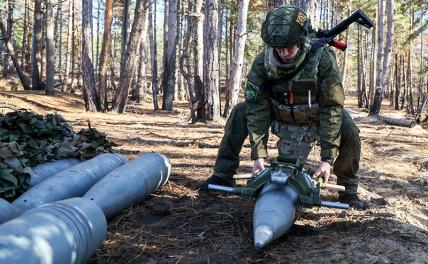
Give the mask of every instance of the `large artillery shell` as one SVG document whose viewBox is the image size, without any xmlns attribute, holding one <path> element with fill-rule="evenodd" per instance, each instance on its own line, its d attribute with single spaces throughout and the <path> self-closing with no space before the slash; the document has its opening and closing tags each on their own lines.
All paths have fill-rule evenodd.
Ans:
<svg viewBox="0 0 428 264">
<path fill-rule="evenodd" d="M 0 224 L 1 224 L 11 219 L 15 218 L 18 214 L 18 210 L 15 206 L 11 204 L 7 201 L 1 198 L 0 199 Z"/>
<path fill-rule="evenodd" d="M 30 188 L 31 187 L 37 185 L 37 184 L 46 179 L 61 171 L 69 168 L 81 162 L 77 159 L 70 158 L 68 159 L 57 160 L 40 164 L 32 168 L 30 172 L 31 176 Z"/>
<path fill-rule="evenodd" d="M 135 159 L 116 169 L 103 178 L 88 190 L 84 197 L 94 201 L 103 211 L 108 218 L 133 204 L 141 202 L 146 197 L 157 189 L 164 185 L 168 180 L 171 170 L 171 165 L 168 159 L 163 155 L 156 153 L 146 153 L 139 156 Z"/>
<path fill-rule="evenodd" d="M 0 263 L 8 264 L 11 263 L 17 264 L 30 263 L 59 263 L 63 264 L 74 263 L 85 263 L 101 244 L 106 235 L 107 229 L 107 225 L 105 217 L 102 211 L 96 204 L 85 198 L 73 198 L 45 205 L 26 212 L 20 216 L 0 226 Z"/>
<path fill-rule="evenodd" d="M 120 167 L 127 162 L 127 158 L 120 154 L 115 154 L 109 153 L 99 155 L 91 159 L 59 172 L 53 176 L 47 179 L 30 189 L 14 201 L 12 204 L 16 205 L 21 212 L 41 205 L 47 203 L 74 197 L 82 197 L 88 189 L 103 177 L 116 168 Z"/>
<path fill-rule="evenodd" d="M 285 185 L 272 183 L 265 186 L 262 190 L 258 198 L 257 198 L 253 214 L 253 224 L 254 244 L 255 248 L 260 249 L 279 237 L 286 233 L 293 224 L 296 216 L 298 195 L 292 187 L 287 184 Z"/>
</svg>

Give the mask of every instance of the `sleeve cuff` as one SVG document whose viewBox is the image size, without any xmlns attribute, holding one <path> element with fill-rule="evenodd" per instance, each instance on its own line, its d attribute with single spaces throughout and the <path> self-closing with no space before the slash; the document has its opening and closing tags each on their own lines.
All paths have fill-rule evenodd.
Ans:
<svg viewBox="0 0 428 264">
<path fill-rule="evenodd" d="M 328 149 L 326 150 L 321 150 L 321 161 L 332 160 L 334 160 L 336 158 L 337 154 L 337 150 L 335 149 Z"/>
<path fill-rule="evenodd" d="M 267 149 L 263 147 L 256 149 L 252 148 L 251 153 L 251 159 L 254 160 L 258 159 L 259 158 L 266 158 L 268 157 L 267 153 Z"/>
</svg>

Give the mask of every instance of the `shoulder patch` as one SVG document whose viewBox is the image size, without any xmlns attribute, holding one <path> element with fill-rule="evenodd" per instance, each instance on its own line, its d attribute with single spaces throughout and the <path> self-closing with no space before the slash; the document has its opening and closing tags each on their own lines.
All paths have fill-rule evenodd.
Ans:
<svg viewBox="0 0 428 264">
<path fill-rule="evenodd" d="M 245 91 L 244 96 L 246 100 L 251 101 L 255 101 L 260 90 L 260 87 L 256 85 L 250 81 L 247 80 L 246 90 Z"/>
</svg>

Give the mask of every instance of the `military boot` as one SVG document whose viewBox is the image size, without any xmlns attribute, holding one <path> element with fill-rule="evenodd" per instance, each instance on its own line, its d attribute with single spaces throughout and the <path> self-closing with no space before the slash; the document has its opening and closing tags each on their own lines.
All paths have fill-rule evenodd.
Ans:
<svg viewBox="0 0 428 264">
<path fill-rule="evenodd" d="M 367 204 L 358 197 L 357 193 L 351 193 L 339 192 L 339 201 L 342 203 L 350 204 L 348 205 L 353 208 L 363 210 L 367 209 Z"/>
<path fill-rule="evenodd" d="M 215 175 L 213 175 L 209 178 L 203 183 L 198 186 L 198 189 L 201 191 L 207 191 L 208 189 L 208 185 L 211 184 L 224 186 L 229 187 L 233 187 L 233 183 L 229 180 L 228 179 L 219 177 Z"/>
</svg>

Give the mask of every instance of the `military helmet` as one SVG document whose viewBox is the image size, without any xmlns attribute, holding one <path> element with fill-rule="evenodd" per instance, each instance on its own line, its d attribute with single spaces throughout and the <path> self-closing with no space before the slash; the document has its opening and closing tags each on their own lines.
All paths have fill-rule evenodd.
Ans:
<svg viewBox="0 0 428 264">
<path fill-rule="evenodd" d="M 274 9 L 267 14 L 265 20 L 262 25 L 261 36 L 266 45 L 273 47 L 289 47 L 293 45 L 303 43 L 308 33 L 310 25 L 310 20 L 304 10 L 292 5 L 283 5 Z"/>
</svg>

